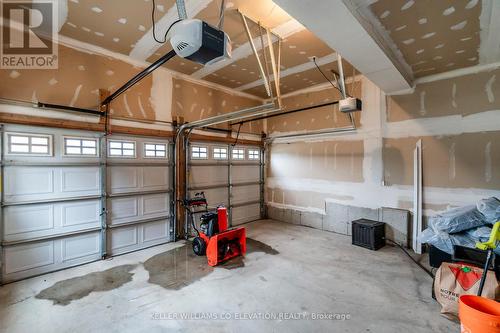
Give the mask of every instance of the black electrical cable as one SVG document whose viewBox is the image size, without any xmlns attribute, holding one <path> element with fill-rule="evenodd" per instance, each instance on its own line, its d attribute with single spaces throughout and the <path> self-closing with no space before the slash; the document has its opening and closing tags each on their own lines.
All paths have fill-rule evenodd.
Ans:
<svg viewBox="0 0 500 333">
<path fill-rule="evenodd" d="M 183 20 L 181 19 L 179 19 L 173 22 L 168 28 L 165 33 L 163 42 L 162 40 L 161 42 L 159 39 L 157 39 L 155 31 L 155 10 L 156 6 L 155 4 L 155 0 L 151 0 L 153 5 L 151 17 L 152 17 L 152 31 L 153 37 L 156 42 L 161 44 L 166 42 L 167 40 L 167 36 L 171 28 L 177 23 L 181 21 Z"/>
<path fill-rule="evenodd" d="M 411 256 L 411 254 L 403 247 L 399 244 L 391 240 L 386 238 L 386 241 L 388 241 L 392 244 L 400 248 L 409 258 L 423 270 L 432 278 L 434 278 L 434 274 Z"/>
<path fill-rule="evenodd" d="M 240 122 L 238 129 L 235 142 L 232 145 L 233 147 L 236 146 L 237 143 L 239 138 L 241 128 L 243 124 L 241 123 Z"/>
<path fill-rule="evenodd" d="M 320 68 L 316 62 L 316 57 L 313 57 L 312 59 L 316 67 L 326 80 L 336 89 L 342 94 L 341 88 L 340 90 L 336 85 L 333 84 L 333 83 L 323 72 Z"/>
</svg>

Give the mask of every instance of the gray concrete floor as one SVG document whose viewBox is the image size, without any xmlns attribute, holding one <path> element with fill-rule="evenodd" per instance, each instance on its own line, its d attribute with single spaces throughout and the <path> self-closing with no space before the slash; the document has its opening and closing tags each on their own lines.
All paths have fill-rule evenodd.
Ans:
<svg viewBox="0 0 500 333">
<path fill-rule="evenodd" d="M 243 260 L 212 269 L 205 265 L 204 258 L 191 256 L 191 250 L 182 242 L 161 246 L 6 285 L 0 288 L 0 332 L 79 332 L 83 331 L 102 332 L 330 332 L 447 332 L 458 331 L 458 325 L 440 316 L 438 304 L 431 298 L 431 279 L 396 248 L 386 247 L 376 252 L 352 246 L 349 237 L 300 226 L 265 220 L 247 224 L 247 236 L 252 239 L 250 252 Z M 323 314 L 331 318 L 314 319 L 315 314 Z M 192 316 L 186 320 L 179 316 Z M 218 319 L 207 320 L 210 315 Z"/>
</svg>

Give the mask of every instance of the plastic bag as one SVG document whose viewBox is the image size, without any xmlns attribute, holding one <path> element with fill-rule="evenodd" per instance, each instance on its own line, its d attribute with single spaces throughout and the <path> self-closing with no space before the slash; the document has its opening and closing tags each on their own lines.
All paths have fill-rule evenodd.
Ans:
<svg viewBox="0 0 500 333">
<path fill-rule="evenodd" d="M 488 226 L 482 226 L 477 228 L 466 230 L 465 232 L 468 236 L 476 242 L 484 242 L 488 241 L 492 230 L 492 228 Z"/>
<path fill-rule="evenodd" d="M 487 224 L 487 222 L 485 218 L 474 205 L 455 208 L 436 215 L 429 218 L 429 222 L 433 227 L 435 231 L 445 232 L 450 234 L 481 226 Z"/>
<path fill-rule="evenodd" d="M 485 218 L 488 223 L 493 224 L 498 221 L 500 220 L 500 200 L 495 197 L 489 197 L 491 198 L 482 199 L 478 201 L 476 205 L 479 212 L 483 214 Z"/>
<path fill-rule="evenodd" d="M 476 242 L 474 239 L 464 232 L 461 233 L 449 234 L 445 232 L 436 232 L 431 226 L 423 231 L 419 237 L 419 242 L 429 244 L 449 254 L 453 254 L 453 245 L 459 245 L 471 248 L 474 248 Z"/>
</svg>

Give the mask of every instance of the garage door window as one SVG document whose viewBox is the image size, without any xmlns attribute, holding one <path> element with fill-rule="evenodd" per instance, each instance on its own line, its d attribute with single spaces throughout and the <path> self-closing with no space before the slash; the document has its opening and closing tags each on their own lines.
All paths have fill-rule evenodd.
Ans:
<svg viewBox="0 0 500 333">
<path fill-rule="evenodd" d="M 191 158 L 194 159 L 207 159 L 208 157 L 208 149 L 207 147 L 199 146 L 192 146 L 191 149 Z"/>
<path fill-rule="evenodd" d="M 67 156 L 98 156 L 97 143 L 97 139 L 89 138 L 82 138 L 64 137 L 64 154 Z"/>
<path fill-rule="evenodd" d="M 227 148 L 218 147 L 214 147 L 213 150 L 213 158 L 216 159 L 222 160 L 226 160 L 228 156 L 227 155 Z"/>
<path fill-rule="evenodd" d="M 259 160 L 260 158 L 260 153 L 258 149 L 248 149 L 248 159 L 251 160 Z"/>
<path fill-rule="evenodd" d="M 144 146 L 144 153 L 146 158 L 166 158 L 166 144 L 154 143 L 145 143 Z"/>
<path fill-rule="evenodd" d="M 245 158 L 245 154 L 244 149 L 241 149 L 237 148 L 232 150 L 232 159 L 237 160 L 244 160 Z"/>
<path fill-rule="evenodd" d="M 52 152 L 52 136 L 48 135 L 29 134 L 21 133 L 7 133 L 7 154 L 27 155 L 50 156 Z"/>
<path fill-rule="evenodd" d="M 112 140 L 114 141 L 109 141 L 109 156 L 114 157 L 135 158 L 136 154 L 136 143 L 132 141 L 120 141 Z"/>
</svg>

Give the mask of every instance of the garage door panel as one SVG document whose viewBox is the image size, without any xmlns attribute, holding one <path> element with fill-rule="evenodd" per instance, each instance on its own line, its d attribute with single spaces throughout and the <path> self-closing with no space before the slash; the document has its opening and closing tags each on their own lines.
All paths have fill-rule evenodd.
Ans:
<svg viewBox="0 0 500 333">
<path fill-rule="evenodd" d="M 5 264 L 3 267 L 3 281 L 8 282 L 69 267 L 93 261 L 100 259 L 101 238 L 100 233 L 97 231 L 84 234 L 26 244 L 8 246 L 4 248 L 4 254 Z"/>
<path fill-rule="evenodd" d="M 54 194 L 54 169 L 43 168 L 17 167 L 4 167 L 5 187 L 5 201 L 9 202 L 41 195 L 47 195 Z"/>
<path fill-rule="evenodd" d="M 260 171 L 258 163 L 257 165 L 233 165 L 232 168 L 232 177 L 233 183 L 244 182 L 258 182 L 260 178 Z"/>
<path fill-rule="evenodd" d="M 78 193 L 87 192 L 91 194 L 95 194 L 99 193 L 100 185 L 100 172 L 99 168 L 70 168 L 66 169 L 61 169 L 61 192 L 69 192 Z"/>
<path fill-rule="evenodd" d="M 190 197 L 194 197 L 195 193 L 198 192 L 203 191 L 207 200 L 208 204 L 210 207 L 214 207 L 221 204 L 228 205 L 228 200 L 227 196 L 228 192 L 227 188 L 223 187 L 224 188 L 218 188 L 202 190 L 190 191 Z"/>
<path fill-rule="evenodd" d="M 109 230 L 108 235 L 108 254 L 115 255 L 125 253 L 151 246 L 165 243 L 170 240 L 169 227 L 169 219 L 163 219 L 157 221 L 142 223 L 130 226 L 116 227 Z"/>
<path fill-rule="evenodd" d="M 164 217 L 169 215 L 169 193 L 159 193 L 161 194 L 147 195 L 142 195 L 120 198 L 113 198 L 109 200 L 108 208 L 110 219 L 110 224 L 115 225 L 159 217 Z"/>
<path fill-rule="evenodd" d="M 110 236 L 110 247 L 111 253 L 116 253 L 116 251 L 126 247 L 130 247 L 138 244 L 138 228 L 137 224 L 132 226 L 124 227 L 114 229 L 109 232 Z"/>
<path fill-rule="evenodd" d="M 234 186 L 232 190 L 232 203 L 234 204 L 238 204 L 253 201 L 258 201 L 260 197 L 260 186 L 258 185 L 248 185 L 246 186 Z"/>
<path fill-rule="evenodd" d="M 65 262 L 84 257 L 91 256 L 99 255 L 100 251 L 100 235 L 97 233 L 92 233 L 61 239 L 62 247 L 62 261 Z"/>
<path fill-rule="evenodd" d="M 148 243 L 156 241 L 167 238 L 168 234 L 168 223 L 167 223 L 163 220 L 161 221 L 160 221 L 144 224 L 143 229 L 143 237 L 142 239 L 143 243 Z"/>
<path fill-rule="evenodd" d="M 114 166 L 108 168 L 109 189 L 111 193 L 120 193 L 137 191 L 140 187 L 139 180 L 139 175 L 140 169 L 136 167 Z"/>
<path fill-rule="evenodd" d="M 54 227 L 54 212 L 53 205 L 34 205 L 30 207 L 16 206 L 4 208 L 4 236 L 8 237 L 9 236 L 23 233 L 27 233 L 53 229 Z"/>
<path fill-rule="evenodd" d="M 100 176 L 98 168 L 80 168 L 76 170 L 72 167 L 60 168 L 28 167 L 5 167 L 5 201 L 9 203 L 16 202 L 43 200 L 99 195 L 100 193 Z"/>
<path fill-rule="evenodd" d="M 83 201 L 41 204 L 12 206 L 4 207 L 4 241 L 17 241 L 49 236 L 99 227 L 101 223 L 99 214 L 100 208 L 100 200 L 87 200 Z"/>
<path fill-rule="evenodd" d="M 161 215 L 165 215 L 169 213 L 169 196 L 166 192 L 161 194 L 151 195 L 142 196 L 143 210 L 143 215 L 146 217 L 153 217 Z"/>
<path fill-rule="evenodd" d="M 109 200 L 108 209 L 108 213 L 110 216 L 111 224 L 115 224 L 122 223 L 130 221 L 137 220 L 139 216 L 139 197 L 126 197 L 124 198 L 113 198 Z"/>
<path fill-rule="evenodd" d="M 145 167 L 131 166 L 115 166 L 108 168 L 109 189 L 110 193 L 116 194 L 123 193 L 147 191 L 166 190 L 169 188 L 169 174 L 168 167 L 160 166 Z"/>
<path fill-rule="evenodd" d="M 63 227 L 80 226 L 85 225 L 85 227 L 96 226 L 100 225 L 100 201 L 96 200 L 91 201 L 75 202 L 66 203 L 58 205 L 61 209 L 61 214 L 62 220 L 61 224 Z"/>
<path fill-rule="evenodd" d="M 257 204 L 247 205 L 238 207 L 234 207 L 232 210 L 233 225 L 236 225 L 241 224 L 247 222 L 258 220 L 260 217 L 260 206 L 257 202 Z"/>
<path fill-rule="evenodd" d="M 210 186 L 216 184 L 227 184 L 228 180 L 228 167 L 223 165 L 211 166 L 201 166 L 191 165 L 190 181 L 190 185 L 194 187 Z"/>
<path fill-rule="evenodd" d="M 54 240 L 45 242 L 7 247 L 4 250 L 5 264 L 4 268 L 6 274 L 10 274 L 35 268 L 50 265 L 55 263 L 54 250 Z"/>
<path fill-rule="evenodd" d="M 143 183 L 143 188 L 147 190 L 154 190 L 167 189 L 169 183 L 168 170 L 164 167 L 142 167 Z"/>
</svg>

